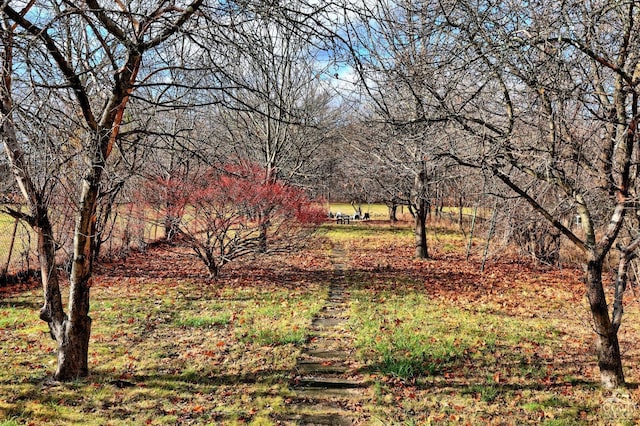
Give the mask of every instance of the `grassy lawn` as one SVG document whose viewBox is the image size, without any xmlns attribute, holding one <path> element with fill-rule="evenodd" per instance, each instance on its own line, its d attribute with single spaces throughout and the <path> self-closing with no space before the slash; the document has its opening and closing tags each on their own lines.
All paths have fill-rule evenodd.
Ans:
<svg viewBox="0 0 640 426">
<path fill-rule="evenodd" d="M 15 240 L 11 255 L 11 261 L 8 268 L 9 273 L 14 273 L 22 270 L 28 267 L 33 268 L 37 266 L 32 262 L 34 257 L 33 252 L 36 247 L 36 242 L 33 234 L 26 225 L 19 223 L 16 230 Z M 4 268 L 7 266 L 7 262 L 15 225 L 15 219 L 6 214 L 0 212 L 0 273 L 4 272 Z M 29 257 L 31 252 L 31 259 Z"/>
<path fill-rule="evenodd" d="M 329 234 L 346 242 L 350 256 L 352 298 L 350 323 L 359 360 L 366 363 L 374 394 L 369 409 L 372 417 L 382 424 L 543 424 L 551 425 L 598 424 L 636 424 L 640 419 L 638 381 L 638 303 L 629 295 L 626 323 L 621 332 L 627 378 L 631 385 L 628 390 L 604 391 L 598 387 L 598 373 L 580 274 L 572 270 L 556 270 L 533 266 L 515 258 L 492 260 L 484 274 L 480 273 L 480 259 L 463 262 L 464 239 L 459 235 L 438 230 L 438 240 L 430 241 L 433 260 L 411 260 L 413 235 L 393 228 L 384 231 L 377 229 L 334 227 Z"/>
<path fill-rule="evenodd" d="M 361 204 L 362 212 L 370 214 L 371 219 L 376 220 L 385 220 L 389 219 L 389 211 L 387 206 L 383 204 Z M 474 209 L 473 207 L 464 207 L 462 212 L 465 221 L 470 223 L 474 214 L 480 219 L 488 219 L 491 215 L 490 210 L 485 208 Z M 344 214 L 353 215 L 355 211 L 352 205 L 348 203 L 331 203 L 329 208 L 332 213 L 340 212 Z M 457 221 L 460 213 L 458 207 L 444 207 L 442 213 L 442 217 L 452 221 Z M 398 206 L 397 215 L 397 219 L 411 222 L 412 218 L 407 206 Z"/>
<path fill-rule="evenodd" d="M 259 260 L 230 266 L 223 281 L 210 283 L 197 277 L 200 266 L 188 257 L 169 252 L 155 253 L 161 256 L 151 261 L 131 258 L 127 264 L 108 265 L 109 272 L 100 273 L 92 289 L 92 310 L 93 326 L 89 360 L 91 372 L 89 378 L 68 384 L 52 383 L 47 379 L 55 366 L 53 342 L 47 336 L 46 325 L 36 319 L 41 295 L 35 290 L 7 296 L 0 303 L 0 352 L 4 367 L 0 374 L 0 424 L 108 424 L 112 425 L 193 423 L 202 424 L 257 422 L 280 410 L 288 394 L 288 379 L 299 352 L 299 346 L 306 338 L 311 319 L 321 307 L 327 291 L 327 269 L 326 250 L 311 250 L 303 255 Z M 299 272 L 304 265 L 312 265 L 314 270 L 307 274 Z"/>
<path fill-rule="evenodd" d="M 203 267 L 191 257 L 173 247 L 155 247 L 129 257 L 127 261 L 100 266 L 92 291 L 93 328 L 90 350 L 90 376 L 64 385 L 48 380 L 55 366 L 53 342 L 48 338 L 45 324 L 36 319 L 42 293 L 35 289 L 1 294 L 0 313 L 0 425 L 28 424 L 41 425 L 79 424 L 112 425 L 149 424 L 274 424 L 274 415 L 286 412 L 295 392 L 288 384 L 302 346 L 309 337 L 311 320 L 323 306 L 331 276 L 330 246 L 344 247 L 349 298 L 347 330 L 353 338 L 353 355 L 364 367 L 361 372 L 369 383 L 363 403 L 352 408 L 363 424 L 544 424 L 548 425 L 635 424 L 640 421 L 638 353 L 640 330 L 638 306 L 631 296 L 621 334 L 629 390 L 605 391 L 598 388 L 598 373 L 580 277 L 576 271 L 542 268 L 508 256 L 490 261 L 484 273 L 480 273 L 480 259 L 464 260 L 465 238 L 444 227 L 430 233 L 433 260 L 412 260 L 412 231 L 404 226 L 329 225 L 303 253 L 267 258 L 249 258 L 230 264 L 219 281 L 207 281 Z"/>
<path fill-rule="evenodd" d="M 362 204 L 362 213 L 369 213 L 372 219 L 388 219 L 388 209 L 386 205 L 380 204 Z M 330 203 L 330 211 L 333 213 L 342 212 L 340 213 L 351 215 L 355 213 L 355 211 L 352 205 L 348 203 Z"/>
</svg>

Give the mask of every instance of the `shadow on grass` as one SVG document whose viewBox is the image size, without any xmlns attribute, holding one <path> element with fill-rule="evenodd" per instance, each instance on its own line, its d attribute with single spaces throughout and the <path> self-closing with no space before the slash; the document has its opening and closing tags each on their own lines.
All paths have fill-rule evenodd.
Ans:
<svg viewBox="0 0 640 426">
<path fill-rule="evenodd" d="M 221 408 L 229 409 L 217 403 L 213 395 L 218 387 L 237 387 L 229 396 L 239 401 L 241 396 L 249 396 L 254 400 L 265 397 L 278 397 L 281 389 L 287 389 L 291 372 L 287 370 L 273 370 L 250 373 L 223 375 L 209 374 L 205 371 L 194 371 L 172 374 L 157 373 L 135 375 L 125 378 L 110 372 L 95 369 L 86 377 L 64 383 L 53 381 L 50 374 L 39 374 L 28 377 L 0 381 L 0 387 L 14 390 L 13 395 L 0 404 L 0 419 L 11 420 L 21 424 L 28 420 L 36 420 L 40 417 L 46 418 L 48 424 L 87 424 L 76 417 L 89 415 L 108 420 L 126 420 L 138 424 L 142 417 L 168 415 L 176 417 L 174 423 L 205 422 L 235 420 L 251 420 L 255 414 L 250 403 L 224 412 Z M 192 405 L 207 404 L 193 410 L 187 408 Z M 143 407 L 153 407 L 150 412 Z M 274 389 L 275 384 L 282 385 Z"/>
<path fill-rule="evenodd" d="M 248 256 L 228 264 L 222 271 L 218 281 L 208 279 L 206 269 L 202 263 L 185 247 L 166 242 L 159 242 L 145 252 L 134 252 L 128 258 L 96 266 L 97 273 L 107 276 L 121 276 L 129 278 L 136 278 L 186 280 L 192 279 L 210 283 L 212 287 L 224 286 L 240 280 L 251 282 L 267 281 L 284 288 L 294 288 L 300 286 L 301 276 L 307 282 L 329 282 L 332 277 L 332 269 L 330 265 L 325 269 L 317 269 L 316 267 L 304 268 L 293 266 L 286 266 L 276 269 L 271 265 L 264 265 L 256 264 L 255 260 L 264 257 L 257 254 L 255 258 Z"/>
<path fill-rule="evenodd" d="M 36 311 L 41 308 L 42 304 L 39 300 L 18 300 L 11 298 L 5 299 L 0 299 L 0 309 L 12 309 L 10 308 L 24 309 Z"/>
<path fill-rule="evenodd" d="M 476 388 L 492 387 L 503 393 L 510 391 L 540 391 L 578 387 L 594 390 L 601 388 L 600 382 L 596 380 L 587 380 L 565 373 L 580 365 L 585 365 L 585 360 L 567 360 L 559 362 L 525 363 L 520 362 L 491 364 L 484 362 L 475 362 L 476 371 L 486 373 L 486 375 L 468 375 L 464 376 L 455 372 L 462 368 L 462 359 L 456 359 L 446 366 L 435 367 L 427 365 L 429 361 L 400 360 L 396 366 L 390 367 L 389 361 L 371 364 L 358 370 L 358 373 L 377 376 L 381 373 L 391 380 L 398 380 L 424 390 L 433 389 L 447 390 L 457 389 L 462 393 L 468 393 Z M 514 366 L 520 368 L 556 372 L 562 376 L 549 375 L 529 377 L 522 377 L 522 382 L 511 383 L 495 382 L 491 375 L 500 372 L 504 372 L 506 368 Z M 631 390 L 640 389 L 640 383 L 634 382 L 627 382 L 625 388 Z M 398 364 L 402 367 L 401 372 L 412 372 L 412 375 L 403 377 L 397 372 Z M 502 375 L 502 380 L 509 380 L 514 376 Z M 631 365 L 639 360 L 628 360 Z"/>
</svg>

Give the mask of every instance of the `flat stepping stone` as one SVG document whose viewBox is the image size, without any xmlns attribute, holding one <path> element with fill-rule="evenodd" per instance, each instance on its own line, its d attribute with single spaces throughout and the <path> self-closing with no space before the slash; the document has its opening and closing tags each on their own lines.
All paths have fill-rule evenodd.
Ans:
<svg viewBox="0 0 640 426">
<path fill-rule="evenodd" d="M 349 359 L 353 355 L 349 352 L 344 350 L 332 350 L 322 347 L 318 349 L 308 350 L 303 353 L 312 358 L 328 360 L 340 360 L 344 361 Z"/>
<path fill-rule="evenodd" d="M 345 345 L 344 340 L 339 338 L 333 337 L 314 337 L 307 345 L 307 349 L 302 354 L 318 351 L 344 351 Z"/>
<path fill-rule="evenodd" d="M 296 368 L 301 374 L 306 375 L 333 374 L 342 374 L 347 372 L 349 368 L 343 364 L 335 362 L 319 361 L 306 360 L 299 362 Z"/>
<path fill-rule="evenodd" d="M 346 400 L 354 401 L 359 400 L 363 400 L 365 396 L 364 392 L 367 388 L 315 388 L 311 387 L 307 388 L 295 388 L 294 386 L 295 395 L 300 398 L 305 398 L 313 401 L 313 403 L 309 402 L 309 404 L 316 404 L 321 401 Z"/>
<path fill-rule="evenodd" d="M 311 326 L 317 329 L 320 328 L 331 328 L 339 326 L 344 324 L 346 319 L 342 317 L 319 317 L 312 320 Z"/>
<path fill-rule="evenodd" d="M 294 384 L 294 388 L 307 388 L 330 389 L 352 389 L 364 387 L 368 385 L 362 381 L 337 377 L 325 377 L 311 376 L 309 377 L 304 377 L 296 380 Z"/>
<path fill-rule="evenodd" d="M 321 313 L 327 316 L 340 316 L 346 312 L 346 305 L 342 306 L 332 305 L 330 306 L 326 306 L 322 308 Z"/>
<path fill-rule="evenodd" d="M 339 315 L 346 313 L 349 308 L 349 307 L 346 300 L 343 300 L 339 301 L 335 301 L 331 304 L 327 305 L 326 312 L 332 312 L 334 311 Z M 323 311 L 319 312 L 322 313 Z"/>
<path fill-rule="evenodd" d="M 292 422 L 297 425 L 317 426 L 328 425 L 343 426 L 354 425 L 354 419 L 343 415 L 335 414 L 297 414 L 295 415 L 278 416 L 278 420 Z"/>
</svg>

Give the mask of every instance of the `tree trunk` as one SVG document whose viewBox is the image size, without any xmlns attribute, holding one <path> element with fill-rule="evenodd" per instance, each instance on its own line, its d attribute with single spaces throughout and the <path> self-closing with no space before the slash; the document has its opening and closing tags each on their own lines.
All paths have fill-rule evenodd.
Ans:
<svg viewBox="0 0 640 426">
<path fill-rule="evenodd" d="M 216 280 L 219 276 L 220 271 L 218 265 L 215 261 L 215 260 L 212 259 L 208 261 L 207 266 L 206 264 L 209 274 L 209 279 L 212 280 Z"/>
<path fill-rule="evenodd" d="M 55 242 L 52 236 L 52 229 L 46 209 L 40 206 L 35 213 L 35 220 L 31 227 L 36 231 L 38 242 L 38 253 L 44 297 L 44 304 L 39 313 L 40 318 L 48 324 L 51 337 L 56 340 L 59 347 L 64 339 L 64 324 L 67 319 L 63 309 L 61 295 L 55 258 Z"/>
<path fill-rule="evenodd" d="M 258 239 L 257 252 L 262 254 L 267 253 L 268 249 L 268 239 L 267 235 L 268 235 L 269 222 L 260 224 L 259 229 L 259 235 Z"/>
<path fill-rule="evenodd" d="M 102 198 L 104 201 L 101 206 L 101 214 L 97 215 L 96 224 L 96 234 L 93 243 L 93 260 L 97 261 L 99 258 L 103 244 L 109 240 L 118 214 L 117 207 L 114 214 L 114 209 L 119 194 L 124 186 L 125 181 L 121 180 L 114 185 Z"/>
<path fill-rule="evenodd" d="M 171 215 L 166 215 L 164 219 L 164 232 L 165 240 L 172 241 L 179 232 L 179 228 L 178 224 L 180 219 L 175 217 Z"/>
<path fill-rule="evenodd" d="M 416 258 L 425 259 L 429 258 L 428 253 L 427 239 L 426 228 L 426 222 L 427 214 L 428 210 L 426 201 L 422 199 L 423 200 L 419 200 L 419 205 L 415 215 L 415 231 L 416 247 L 415 256 Z"/>
<path fill-rule="evenodd" d="M 37 213 L 34 227 L 38 236 L 38 249 L 45 303 L 40 312 L 40 318 L 48 323 L 51 337 L 56 341 L 58 354 L 58 365 L 54 376 L 56 380 L 66 381 L 87 375 L 88 369 L 87 359 L 91 320 L 87 315 L 77 316 L 71 321 L 63 309 L 55 255 L 55 242 L 53 238 L 52 229 L 46 210 L 42 208 Z M 77 292 L 78 286 L 71 285 L 71 292 Z M 88 289 L 87 287 L 86 301 L 88 311 Z"/>
<path fill-rule="evenodd" d="M 87 314 L 75 321 L 65 321 L 64 335 L 64 339 L 62 343 L 58 348 L 58 366 L 54 377 L 58 380 L 63 381 L 68 381 L 87 376 L 88 372 L 88 350 L 91 327 L 91 319 Z"/>
<path fill-rule="evenodd" d="M 421 172 L 416 174 L 414 182 L 413 194 L 413 200 L 415 211 L 414 217 L 415 221 L 415 232 L 416 245 L 415 258 L 428 259 L 426 227 L 426 223 L 430 208 L 430 204 L 426 198 L 426 173 L 423 163 Z"/>
<path fill-rule="evenodd" d="M 393 222 L 397 222 L 397 210 L 398 206 L 395 204 L 393 204 L 388 206 L 389 215 L 389 219 Z"/>
<path fill-rule="evenodd" d="M 587 295 L 593 320 L 594 330 L 596 333 L 597 354 L 602 386 L 609 389 L 624 386 L 625 382 L 617 332 L 617 328 L 613 326 L 609 315 L 607 303 L 602 283 L 602 264 L 603 260 L 601 258 L 595 259 L 591 258 L 588 262 L 586 281 L 587 289 Z"/>
<path fill-rule="evenodd" d="M 99 182 L 105 165 L 103 152 L 97 151 L 93 159 L 93 164 L 83 179 L 78 214 L 74 233 L 72 270 L 70 275 L 69 312 L 69 317 L 65 322 L 63 340 L 58 349 L 58 367 L 55 375 L 56 379 L 65 381 L 88 375 L 88 348 L 91 329 L 91 319 L 88 314 L 90 303 L 90 291 L 92 275 L 93 255 L 93 240 L 95 236 L 97 201 L 99 190 Z"/>
</svg>

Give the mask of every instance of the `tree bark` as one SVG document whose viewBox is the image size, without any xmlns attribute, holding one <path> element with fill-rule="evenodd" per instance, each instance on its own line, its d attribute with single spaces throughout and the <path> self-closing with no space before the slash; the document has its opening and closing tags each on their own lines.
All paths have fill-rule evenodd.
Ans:
<svg viewBox="0 0 640 426">
<path fill-rule="evenodd" d="M 594 330 L 596 334 L 596 342 L 597 354 L 602 386 L 609 389 L 624 386 L 625 382 L 618 338 L 618 329 L 612 324 L 602 283 L 602 264 L 603 260 L 600 258 L 591 258 L 588 263 L 586 280 L 587 294 L 593 321 Z"/>
<path fill-rule="evenodd" d="M 88 348 L 91 329 L 91 319 L 88 314 L 89 306 L 93 259 L 93 242 L 95 235 L 97 200 L 99 192 L 99 184 L 104 166 L 103 153 L 98 149 L 92 161 L 93 165 L 83 180 L 80 201 L 80 207 L 76 221 L 73 245 L 73 261 L 70 277 L 69 316 L 64 325 L 64 336 L 58 350 L 58 366 L 55 375 L 56 379 L 64 381 L 88 375 Z"/>
<path fill-rule="evenodd" d="M 414 229 L 416 244 L 415 258 L 426 259 L 428 258 L 427 238 L 426 229 L 426 223 L 430 208 L 430 204 L 426 198 L 426 171 L 424 168 L 424 164 L 422 164 L 422 169 L 415 176 L 413 192 L 413 202 L 415 210 L 414 218 L 415 222 L 415 231 Z"/>
<path fill-rule="evenodd" d="M 39 207 L 35 213 L 34 220 L 32 227 L 36 232 L 38 240 L 38 253 L 44 297 L 44 304 L 40 311 L 39 317 L 48 324 L 51 337 L 60 345 L 64 339 L 64 323 L 68 319 L 63 309 L 55 257 L 55 242 L 53 238 L 52 228 L 46 208 Z"/>
<path fill-rule="evenodd" d="M 418 200 L 418 208 L 415 215 L 415 234 L 416 246 L 415 257 L 422 259 L 429 259 L 427 242 L 426 223 L 428 209 L 425 199 Z"/>
<path fill-rule="evenodd" d="M 397 216 L 397 208 L 398 208 L 397 204 L 391 204 L 393 205 L 388 205 L 389 218 L 392 222 L 396 222 L 398 221 Z"/>
<path fill-rule="evenodd" d="M 265 222 L 259 225 L 259 234 L 257 248 L 257 252 L 261 254 L 267 253 L 268 249 L 268 235 L 269 223 Z"/>
</svg>

